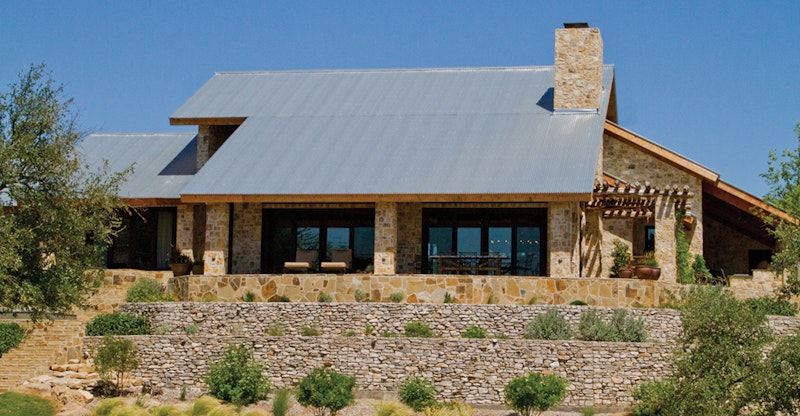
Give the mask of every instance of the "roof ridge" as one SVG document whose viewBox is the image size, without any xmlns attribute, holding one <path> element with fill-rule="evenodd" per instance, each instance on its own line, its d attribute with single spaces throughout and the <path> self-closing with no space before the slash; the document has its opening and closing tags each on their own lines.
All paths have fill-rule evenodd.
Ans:
<svg viewBox="0 0 800 416">
<path fill-rule="evenodd" d="M 215 71 L 214 75 L 251 75 L 286 74 L 297 73 L 301 74 L 320 73 L 352 73 L 407 72 L 467 72 L 490 71 L 520 71 L 543 70 L 551 70 L 555 67 L 551 65 L 549 66 L 517 66 L 479 67 L 451 67 L 429 68 L 385 68 L 343 69 L 316 69 L 294 70 L 264 70 L 242 71 Z"/>
</svg>

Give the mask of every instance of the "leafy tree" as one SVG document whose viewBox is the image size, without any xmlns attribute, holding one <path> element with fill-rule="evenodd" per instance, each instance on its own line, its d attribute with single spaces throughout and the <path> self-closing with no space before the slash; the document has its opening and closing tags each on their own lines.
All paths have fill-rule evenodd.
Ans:
<svg viewBox="0 0 800 416">
<path fill-rule="evenodd" d="M 434 386 L 430 381 L 418 376 L 413 376 L 403 380 L 398 386 L 398 395 L 401 402 L 417 412 L 421 411 L 425 408 L 436 405 L 436 391 Z"/>
<path fill-rule="evenodd" d="M 209 394 L 221 400 L 227 401 L 237 406 L 245 405 L 265 399 L 270 390 L 270 382 L 263 374 L 263 365 L 252 358 L 253 352 L 251 348 L 242 344 L 228 346 L 222 359 L 212 364 L 203 378 L 209 389 Z"/>
<path fill-rule="evenodd" d="M 355 399 L 355 378 L 338 373 L 330 368 L 319 367 L 312 370 L 310 374 L 302 379 L 297 387 L 296 396 L 298 403 L 305 407 L 312 406 L 315 416 L 335 416 L 339 410 L 353 403 Z"/>
<path fill-rule="evenodd" d="M 770 150 L 767 172 L 761 174 L 770 189 L 764 197 L 765 202 L 785 212 L 792 218 L 800 218 L 800 123 L 794 128 L 797 135 L 798 145 L 795 150 L 787 149 L 779 155 Z M 789 277 L 784 288 L 784 294 L 800 294 L 800 282 L 797 275 L 797 266 L 800 261 L 800 224 L 796 221 L 787 220 L 759 210 L 762 219 L 771 226 L 770 232 L 776 240 L 778 249 L 773 255 L 770 267 L 775 272 L 782 273 L 789 270 Z"/>
<path fill-rule="evenodd" d="M 114 388 L 114 392 L 117 394 L 121 393 L 124 387 L 125 379 L 125 375 L 138 368 L 139 364 L 136 345 L 130 339 L 118 338 L 108 335 L 106 335 L 101 343 L 98 347 L 93 356 L 95 368 L 103 380 L 108 383 L 112 375 L 115 375 Z"/>
<path fill-rule="evenodd" d="M 562 402 L 566 395 L 567 380 L 554 375 L 544 375 L 540 373 L 533 372 L 526 375 L 518 377 L 512 380 L 504 387 L 506 404 L 522 416 L 531 416 L 540 414 L 545 411 Z"/>
<path fill-rule="evenodd" d="M 120 223 L 118 209 L 123 207 L 117 195 L 119 185 L 127 173 L 111 174 L 107 168 L 97 172 L 89 172 L 75 148 L 82 135 L 75 127 L 75 118 L 70 110 L 71 100 L 62 98 L 63 88 L 54 84 L 44 65 L 37 65 L 20 74 L 18 83 L 11 85 L 8 92 L 0 94 L 0 248 L 0 307 L 28 309 L 38 318 L 45 312 L 61 312 L 82 304 L 101 275 L 98 269 L 103 265 L 104 243 L 109 243 Z"/>
</svg>

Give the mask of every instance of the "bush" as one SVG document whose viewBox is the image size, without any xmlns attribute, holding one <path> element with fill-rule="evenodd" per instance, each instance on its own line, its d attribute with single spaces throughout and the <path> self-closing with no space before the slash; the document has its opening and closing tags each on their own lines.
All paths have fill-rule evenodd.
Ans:
<svg viewBox="0 0 800 416">
<path fill-rule="evenodd" d="M 354 398 L 355 378 L 338 373 L 334 370 L 322 367 L 319 367 L 312 370 L 310 374 L 302 379 L 299 384 L 297 389 L 296 396 L 298 402 L 305 407 L 311 406 L 315 408 L 314 413 L 319 416 L 324 416 L 327 410 L 328 415 L 333 416 L 340 410 L 354 402 Z"/>
<path fill-rule="evenodd" d="M 455 303 L 455 298 L 452 296 L 451 296 L 449 292 L 446 292 L 444 296 L 443 302 L 444 304 L 448 304 Z"/>
<path fill-rule="evenodd" d="M 203 377 L 211 395 L 221 400 L 227 401 L 237 406 L 245 405 L 265 399 L 270 389 L 270 382 L 263 374 L 263 365 L 254 361 L 252 357 L 252 349 L 242 344 L 228 346 L 222 359 L 211 364 L 208 371 Z"/>
<path fill-rule="evenodd" d="M 404 294 L 401 292 L 394 292 L 389 295 L 389 300 L 394 303 L 398 303 L 402 301 L 404 298 Z"/>
<path fill-rule="evenodd" d="M 797 307 L 790 303 L 788 300 L 765 297 L 753 298 L 744 300 L 744 304 L 752 310 L 765 315 L 790 316 L 795 316 L 797 313 Z"/>
<path fill-rule="evenodd" d="M 24 338 L 25 336 L 25 332 L 23 328 L 16 323 L 0 323 L 0 356 L 14 348 L 18 347 Z"/>
<path fill-rule="evenodd" d="M 461 338 L 476 338 L 480 339 L 489 337 L 486 330 L 479 326 L 471 326 L 461 334 Z"/>
<path fill-rule="evenodd" d="M 187 335 L 195 335 L 199 333 L 199 327 L 195 322 L 184 327 L 184 333 Z"/>
<path fill-rule="evenodd" d="M 425 416 L 469 416 L 473 415 L 475 411 L 470 405 L 459 400 L 451 401 L 437 404 L 428 408 L 424 409 Z"/>
<path fill-rule="evenodd" d="M 121 312 L 101 314 L 94 317 L 86 326 L 86 336 L 119 335 L 148 335 L 152 332 L 150 325 L 146 318 L 133 314 Z"/>
<path fill-rule="evenodd" d="M 574 300 L 569 303 L 570 305 L 577 306 L 587 306 L 588 304 L 584 301 L 577 299 L 579 300 Z"/>
<path fill-rule="evenodd" d="M 565 398 L 568 381 L 562 378 L 552 375 L 543 375 L 539 373 L 529 373 L 528 375 L 519 377 L 512 380 L 506 385 L 504 389 L 506 402 L 509 407 L 518 413 L 523 416 L 530 416 L 547 410 L 560 403 Z"/>
<path fill-rule="evenodd" d="M 132 286 L 127 291 L 125 301 L 128 302 L 160 302 L 168 299 L 169 297 L 165 295 L 165 289 L 155 279 L 149 278 L 141 278 L 136 280 Z"/>
<path fill-rule="evenodd" d="M 570 339 L 573 335 L 573 331 L 561 314 L 555 309 L 550 309 L 547 313 L 538 315 L 529 323 L 526 326 L 524 334 L 525 338 L 531 339 L 558 340 Z"/>
<path fill-rule="evenodd" d="M 432 383 L 421 377 L 416 376 L 404 379 L 398 386 L 398 395 L 401 402 L 418 412 L 425 408 L 436 405 L 436 391 Z"/>
<path fill-rule="evenodd" d="M 617 341 L 626 342 L 645 342 L 647 339 L 647 333 L 644 327 L 644 322 L 640 319 L 629 317 L 625 309 L 615 309 L 612 315 L 611 324 L 615 332 L 615 337 Z"/>
<path fill-rule="evenodd" d="M 421 321 L 413 321 L 406 324 L 404 328 L 404 335 L 407 337 L 414 337 L 429 338 L 434 337 L 434 334 L 430 327 L 425 323 Z"/>
<path fill-rule="evenodd" d="M 670 403 L 676 399 L 679 395 L 673 384 L 667 381 L 647 381 L 633 390 L 632 395 L 634 399 L 638 402 L 631 410 L 632 416 L 653 416 L 665 414 L 670 407 Z"/>
<path fill-rule="evenodd" d="M 322 292 L 318 295 L 317 300 L 318 302 L 323 303 L 328 303 L 332 302 L 332 296 L 324 292 Z"/>
<path fill-rule="evenodd" d="M 322 333 L 321 332 L 319 325 L 315 323 L 310 324 L 312 325 L 303 326 L 300 328 L 300 332 L 301 336 L 318 336 Z"/>
<path fill-rule="evenodd" d="M 272 407 L 272 412 L 274 416 L 285 416 L 288 410 L 290 405 L 289 401 L 290 397 L 290 393 L 286 390 L 278 390 L 273 398 Z"/>
<path fill-rule="evenodd" d="M 369 300 L 369 294 L 367 293 L 363 290 L 359 288 L 354 291 L 354 298 L 356 302 L 364 302 Z"/>
<path fill-rule="evenodd" d="M 579 325 L 579 333 L 578 338 L 585 341 L 629 342 L 644 342 L 647 338 L 647 334 L 644 328 L 644 324 L 642 320 L 627 316 L 627 311 L 623 309 L 614 310 L 610 322 L 603 321 L 594 309 L 590 309 L 582 314 Z"/>
<path fill-rule="evenodd" d="M 134 343 L 128 339 L 116 338 L 109 335 L 105 335 L 103 340 L 97 348 L 93 355 L 94 365 L 96 370 L 104 382 L 108 383 L 113 375 L 115 376 L 114 384 L 114 394 L 120 394 L 124 387 L 125 374 L 139 367 L 139 362 L 136 356 L 137 349 Z"/>
<path fill-rule="evenodd" d="M 243 295 L 242 300 L 245 302 L 254 302 L 255 300 L 255 295 L 252 291 L 248 291 Z"/>
<path fill-rule="evenodd" d="M 271 324 L 266 328 L 266 335 L 271 336 L 284 336 L 286 327 L 283 323 L 279 322 L 275 322 Z"/>
</svg>

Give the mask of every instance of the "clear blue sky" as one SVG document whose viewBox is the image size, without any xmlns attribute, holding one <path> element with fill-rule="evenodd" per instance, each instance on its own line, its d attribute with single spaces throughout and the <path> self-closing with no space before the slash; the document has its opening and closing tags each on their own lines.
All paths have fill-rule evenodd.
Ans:
<svg viewBox="0 0 800 416">
<path fill-rule="evenodd" d="M 553 65 L 554 30 L 566 22 L 584 21 L 601 30 L 605 47 L 604 62 L 615 65 L 620 124 L 721 174 L 722 179 L 760 197 L 768 190 L 758 174 L 766 170 L 768 151 L 797 147 L 794 125 L 800 121 L 800 1 L 625 1 L 460 1 L 410 0 L 382 1 L 36 1 L 0 0 L 0 87 L 4 92 L 31 63 L 45 62 L 77 106 L 80 124 L 89 132 L 186 131 L 187 127 L 169 126 L 168 117 L 217 70 L 255 70 L 515 66 Z"/>
</svg>

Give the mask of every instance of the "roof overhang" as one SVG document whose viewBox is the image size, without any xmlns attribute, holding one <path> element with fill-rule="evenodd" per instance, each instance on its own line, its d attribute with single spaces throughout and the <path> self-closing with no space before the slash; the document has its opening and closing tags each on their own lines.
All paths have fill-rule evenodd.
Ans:
<svg viewBox="0 0 800 416">
<path fill-rule="evenodd" d="M 246 117 L 216 117 L 210 118 L 208 117 L 192 118 L 170 117 L 170 125 L 241 125 L 246 119 Z"/>
<path fill-rule="evenodd" d="M 182 195 L 180 202 L 185 203 L 338 203 L 411 202 L 425 203 L 430 202 L 465 203 L 525 203 L 548 202 L 585 202 L 591 200 L 591 193 L 573 193 L 571 194 L 379 194 L 343 195 L 339 194 L 295 195 L 238 195 L 234 194 L 226 195 L 215 194 L 211 195 Z"/>
</svg>

